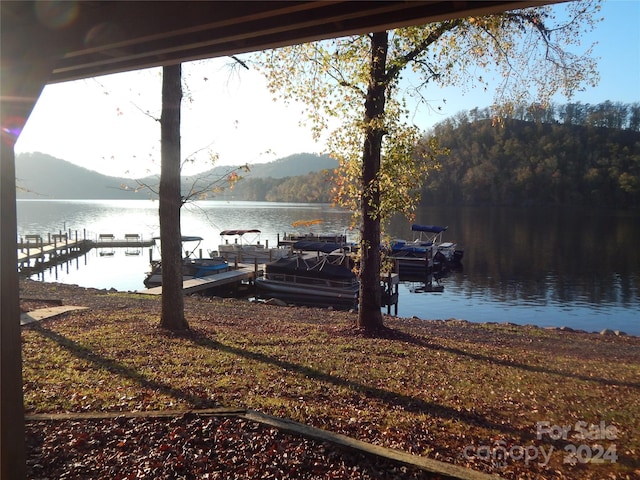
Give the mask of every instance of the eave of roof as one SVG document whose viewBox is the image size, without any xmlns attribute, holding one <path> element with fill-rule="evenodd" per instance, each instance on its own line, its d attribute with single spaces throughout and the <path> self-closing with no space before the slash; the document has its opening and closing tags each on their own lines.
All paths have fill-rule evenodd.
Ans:
<svg viewBox="0 0 640 480">
<path fill-rule="evenodd" d="M 236 2 L 226 1 L 192 2 L 170 1 L 154 2 L 138 1 L 58 2 L 58 8 L 68 7 L 70 11 L 44 11 L 43 2 L 2 2 L 2 23 L 3 57 L 12 62 L 23 58 L 26 48 L 41 47 L 52 63 L 48 83 L 65 81 L 174 63 L 260 50 L 321 39 L 427 23 L 454 17 L 486 14 L 550 2 L 530 1 L 343 1 L 250 1 Z M 68 22 L 54 27 L 54 18 L 68 18 Z"/>
</svg>

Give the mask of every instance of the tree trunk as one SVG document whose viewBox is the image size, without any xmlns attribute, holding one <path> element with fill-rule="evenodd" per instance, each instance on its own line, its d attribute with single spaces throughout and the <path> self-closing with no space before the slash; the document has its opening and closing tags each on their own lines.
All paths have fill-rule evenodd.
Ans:
<svg viewBox="0 0 640 480">
<path fill-rule="evenodd" d="M 184 299 L 182 289 L 182 251 L 180 217 L 180 211 L 182 203 L 180 183 L 181 149 L 180 124 L 180 111 L 182 95 L 181 76 L 181 64 L 163 67 L 161 130 L 161 174 L 159 192 L 159 211 L 161 246 L 162 280 L 162 303 L 161 326 L 170 330 L 180 330 L 187 329 L 188 325 L 184 316 Z"/>
<path fill-rule="evenodd" d="M 378 177 L 381 161 L 382 140 L 385 132 L 383 122 L 386 97 L 386 59 L 388 44 L 388 32 L 379 32 L 372 35 L 372 52 L 370 68 L 370 81 L 365 102 L 365 121 L 366 127 L 363 151 L 361 212 L 362 218 L 360 248 L 361 253 L 359 307 L 357 326 L 367 331 L 375 331 L 384 327 L 381 309 L 380 270 L 381 256 L 380 252 L 381 230 L 379 210 L 380 206 L 380 193 L 378 183 Z"/>
<path fill-rule="evenodd" d="M 17 269 L 16 226 L 16 196 L 15 155 L 12 141 L 2 132 L 0 156 L 0 211 L 2 222 L 0 233 L 0 263 L 2 274 L 0 278 L 0 350 L 1 354 L 0 369 L 0 390 L 2 397 L 0 405 L 0 443 L 1 459 L 0 478 L 26 479 L 26 454 L 21 347 L 20 309 L 19 302 L 20 295 Z M 3 116 L 3 126 L 7 117 Z"/>
</svg>

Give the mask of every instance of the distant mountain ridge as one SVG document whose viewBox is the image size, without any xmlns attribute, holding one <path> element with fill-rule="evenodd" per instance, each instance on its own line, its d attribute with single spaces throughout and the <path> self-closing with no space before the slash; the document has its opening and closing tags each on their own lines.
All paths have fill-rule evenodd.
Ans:
<svg viewBox="0 0 640 480">
<path fill-rule="evenodd" d="M 136 191 L 139 184 L 134 180 L 126 178 L 107 176 L 44 153 L 35 152 L 18 154 L 16 158 L 16 171 L 17 199 L 146 199 L 155 197 L 147 190 Z M 338 162 L 325 155 L 299 153 L 267 163 L 251 165 L 249 172 L 240 174 L 247 178 L 272 178 L 279 179 L 307 174 L 337 167 Z M 195 177 L 218 177 L 223 176 L 234 168 L 233 166 L 219 166 L 197 175 L 183 177 L 183 190 L 188 189 Z M 150 176 L 138 180 L 149 185 L 158 185 L 158 177 Z"/>
<path fill-rule="evenodd" d="M 496 128 L 487 114 L 485 119 L 480 111 L 463 114 L 436 125 L 432 133 L 450 153 L 440 158 L 441 169 L 431 171 L 422 191 L 423 205 L 582 206 L 625 208 L 640 208 L 640 121 L 625 129 L 602 126 L 600 122 L 593 125 L 536 121 L 517 118 L 504 120 L 500 128 Z M 232 167 L 218 167 L 197 176 L 183 177 L 183 194 L 195 199 L 328 203 L 333 201 L 337 162 L 327 157 L 314 154 L 297 154 L 268 163 L 253 165 L 249 173 L 239 172 L 243 179 L 230 187 L 225 180 Z M 135 193 L 136 181 L 102 175 L 41 153 L 19 154 L 16 160 L 18 198 L 101 199 L 147 199 L 155 197 L 147 188 Z M 225 189 L 212 192 L 212 183 L 205 178 L 222 179 L 219 185 Z M 149 177 L 142 182 L 157 188 L 159 177 Z"/>
</svg>

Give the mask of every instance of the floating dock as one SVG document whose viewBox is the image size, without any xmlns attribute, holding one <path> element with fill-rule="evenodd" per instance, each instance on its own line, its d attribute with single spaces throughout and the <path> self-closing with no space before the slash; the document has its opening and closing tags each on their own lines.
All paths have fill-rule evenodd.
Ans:
<svg viewBox="0 0 640 480">
<path fill-rule="evenodd" d="M 88 240 L 80 239 L 71 240 L 67 234 L 48 235 L 46 243 L 40 235 L 28 235 L 17 244 L 18 249 L 17 256 L 17 265 L 18 271 L 29 272 L 60 264 L 79 256 L 89 251 L 92 247 Z M 34 265 L 31 264 L 33 260 Z"/>
<path fill-rule="evenodd" d="M 90 241 L 93 247 L 108 248 L 129 248 L 136 247 L 140 248 L 145 247 L 149 247 L 155 245 L 155 239 L 144 240 L 139 234 L 125 234 L 122 239 L 116 237 L 112 234 L 100 234 L 97 241 Z"/>
<path fill-rule="evenodd" d="M 125 234 L 122 239 L 116 237 L 112 234 L 99 234 L 96 240 L 86 239 L 86 232 L 81 236 L 76 232 L 73 236 L 71 232 L 65 233 L 38 235 L 27 235 L 19 239 L 17 243 L 17 268 L 19 272 L 34 273 L 63 263 L 73 258 L 79 257 L 93 248 L 100 248 L 100 255 L 111 255 L 115 253 L 115 248 L 125 248 L 125 255 L 138 255 L 142 252 L 141 248 L 153 246 L 156 242 L 152 239 L 144 240 L 140 234 Z"/>
<path fill-rule="evenodd" d="M 227 271 L 208 276 L 186 280 L 183 283 L 183 294 L 189 294 L 240 282 L 253 282 L 257 276 L 261 276 L 263 272 L 263 268 L 256 268 L 252 266 L 240 266 L 236 269 Z M 162 295 L 162 286 L 146 289 L 142 289 L 135 292 L 139 294 L 156 295 Z"/>
<path fill-rule="evenodd" d="M 17 254 L 18 264 L 24 264 L 34 259 L 39 260 L 67 255 L 72 252 L 77 251 L 85 251 L 91 248 L 89 242 L 85 240 L 71 241 L 57 242 L 48 244 L 42 243 L 34 243 L 21 245 L 17 245 L 20 250 Z"/>
<path fill-rule="evenodd" d="M 155 245 L 155 239 L 144 240 L 139 234 L 127 234 L 121 239 L 112 234 L 106 233 L 96 235 L 96 240 L 80 239 L 76 231 L 75 239 L 71 239 L 71 232 L 65 233 L 43 235 L 27 235 L 17 241 L 17 269 L 24 275 L 31 275 L 62 264 L 86 253 L 93 248 L 98 248 L 101 256 L 114 254 L 116 248 L 125 248 L 125 255 L 140 255 L 142 247 L 149 247 Z M 264 273 L 265 267 L 258 263 L 257 257 L 254 264 L 238 263 L 237 256 L 232 264 L 230 261 L 231 270 L 204 277 L 183 281 L 183 294 L 190 294 L 226 286 L 250 285 Z M 382 308 L 386 307 L 387 313 L 397 315 L 399 295 L 398 288 L 400 278 L 397 273 L 381 275 L 380 287 L 382 296 Z M 135 293 L 150 295 L 162 295 L 162 286 L 145 289 L 140 289 Z M 434 287 L 432 291 L 442 291 L 442 287 Z"/>
</svg>

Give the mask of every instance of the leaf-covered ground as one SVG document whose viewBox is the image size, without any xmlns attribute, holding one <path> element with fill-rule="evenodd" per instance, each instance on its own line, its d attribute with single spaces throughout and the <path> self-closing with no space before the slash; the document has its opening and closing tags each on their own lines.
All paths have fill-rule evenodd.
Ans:
<svg viewBox="0 0 640 480">
<path fill-rule="evenodd" d="M 29 478 L 113 480 L 134 479 L 174 480 L 179 479 L 315 479 L 415 479 L 427 478 L 421 471 L 360 453 L 342 451 L 329 444 L 316 442 L 255 423 L 233 418 L 205 417 L 187 414 L 173 419 L 131 419 L 67 421 L 41 421 L 28 424 L 29 449 L 32 454 L 28 464 Z"/>
<path fill-rule="evenodd" d="M 355 314 L 318 309 L 268 306 L 230 299 L 186 298 L 186 311 L 191 330 L 181 336 L 159 329 L 160 302 L 154 298 L 27 281 L 21 283 L 21 298 L 52 299 L 91 308 L 23 327 L 24 390 L 26 413 L 177 410 L 222 406 L 254 409 L 370 442 L 513 479 L 562 479 L 640 478 L 640 337 L 609 336 L 497 324 L 473 324 L 458 320 L 385 319 L 390 332 L 372 339 L 351 329 Z M 167 419 L 27 422 L 30 478 L 219 478 L 223 468 L 225 478 L 286 478 L 288 468 L 298 469 L 289 478 L 329 478 L 421 478 L 417 472 L 290 436 L 236 419 L 208 419 L 188 416 Z M 314 477 L 315 462 L 324 468 Z"/>
</svg>

